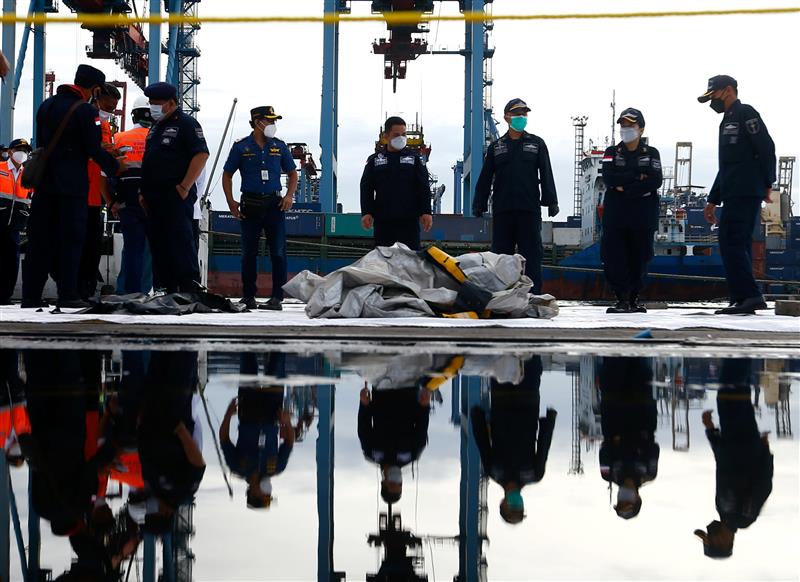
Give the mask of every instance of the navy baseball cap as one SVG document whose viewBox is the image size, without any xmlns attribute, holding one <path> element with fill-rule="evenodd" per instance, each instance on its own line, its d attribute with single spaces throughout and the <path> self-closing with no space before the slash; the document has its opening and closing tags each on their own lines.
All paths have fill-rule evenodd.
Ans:
<svg viewBox="0 0 800 582">
<path fill-rule="evenodd" d="M 164 82 L 157 82 L 148 86 L 144 89 L 144 93 L 148 98 L 158 100 L 177 100 L 177 88 L 171 84 Z"/>
<path fill-rule="evenodd" d="M 523 100 L 516 97 L 507 103 L 504 109 L 504 115 L 514 111 L 524 110 L 524 112 L 532 111 Z"/>
<path fill-rule="evenodd" d="M 80 64 L 77 69 L 74 80 L 74 84 L 84 88 L 89 88 L 100 85 L 104 85 L 106 80 L 105 74 L 97 68 L 84 64 Z"/>
<path fill-rule="evenodd" d="M 25 149 L 29 152 L 32 152 L 32 147 L 26 139 L 22 138 L 15 139 L 9 144 L 8 149 Z"/>
<path fill-rule="evenodd" d="M 639 127 L 644 128 L 645 126 L 645 121 L 642 113 L 640 110 L 633 108 L 627 108 L 621 113 L 619 118 L 617 119 L 617 123 L 621 123 L 621 121 L 625 120 L 639 125 Z"/>
<path fill-rule="evenodd" d="M 717 75 L 709 79 L 707 89 L 704 94 L 697 98 L 698 102 L 704 103 L 710 100 L 713 92 L 723 89 L 728 86 L 732 86 L 734 89 L 738 89 L 738 83 L 733 77 L 726 75 Z"/>
<path fill-rule="evenodd" d="M 276 115 L 272 106 L 262 106 L 254 108 L 250 111 L 252 120 L 264 119 L 268 119 L 273 120 L 282 119 L 282 116 Z"/>
</svg>

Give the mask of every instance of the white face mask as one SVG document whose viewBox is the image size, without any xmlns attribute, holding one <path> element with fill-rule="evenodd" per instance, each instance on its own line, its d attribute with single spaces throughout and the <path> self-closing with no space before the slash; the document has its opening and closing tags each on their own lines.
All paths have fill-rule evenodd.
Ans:
<svg viewBox="0 0 800 582">
<path fill-rule="evenodd" d="M 28 153 L 23 151 L 14 151 L 11 157 L 17 164 L 22 165 L 27 161 L 28 157 Z"/>
<path fill-rule="evenodd" d="M 621 127 L 620 132 L 621 138 L 624 143 L 631 143 L 636 141 L 640 136 L 639 130 L 635 127 Z"/>
<path fill-rule="evenodd" d="M 158 105 L 150 104 L 150 110 L 151 116 L 154 121 L 158 121 L 163 118 L 164 114 L 163 109 L 163 105 Z"/>
<path fill-rule="evenodd" d="M 618 493 L 618 498 L 617 496 L 618 503 L 633 503 L 638 499 L 638 494 L 636 490 L 632 488 L 624 487 L 620 487 Z"/>
<path fill-rule="evenodd" d="M 402 472 L 401 468 L 396 466 L 392 466 L 387 468 L 384 472 L 384 476 L 386 481 L 397 484 L 402 484 Z"/>
<path fill-rule="evenodd" d="M 271 478 L 269 477 L 265 477 L 260 481 L 259 486 L 261 492 L 265 495 L 271 496 L 272 491 Z"/>
<path fill-rule="evenodd" d="M 265 137 L 269 139 L 274 138 L 277 132 L 277 125 L 275 124 L 269 124 L 271 125 L 266 125 L 263 130 Z"/>
<path fill-rule="evenodd" d="M 113 116 L 114 115 L 110 112 L 105 111 L 101 109 L 99 111 L 99 115 L 102 121 L 110 121 Z"/>
<path fill-rule="evenodd" d="M 390 141 L 390 145 L 396 150 L 401 150 L 405 148 L 407 144 L 407 136 L 397 136 Z"/>
</svg>

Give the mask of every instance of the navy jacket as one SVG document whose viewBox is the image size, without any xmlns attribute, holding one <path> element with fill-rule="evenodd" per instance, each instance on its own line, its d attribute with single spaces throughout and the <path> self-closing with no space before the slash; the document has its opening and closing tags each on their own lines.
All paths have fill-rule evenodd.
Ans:
<svg viewBox="0 0 800 582">
<path fill-rule="evenodd" d="M 101 147 L 101 128 L 98 110 L 86 101 L 74 111 L 53 151 L 48 159 L 43 182 L 36 193 L 86 200 L 88 195 L 88 162 L 91 157 L 109 177 L 115 175 L 119 166 L 115 158 Z M 45 148 L 49 145 L 64 117 L 75 102 L 84 100 L 77 87 L 70 85 L 63 85 L 57 88 L 56 95 L 45 100 L 37 111 L 36 146 Z"/>
<path fill-rule="evenodd" d="M 384 149 L 368 157 L 360 183 L 361 203 L 361 215 L 371 214 L 376 221 L 416 218 L 425 214 L 431 214 L 431 194 L 428 169 L 419 154 L 407 148 L 398 152 L 390 152 Z"/>
<path fill-rule="evenodd" d="M 541 206 L 558 205 L 557 195 L 547 146 L 541 137 L 525 132 L 518 140 L 513 140 L 506 134 L 490 145 L 486 153 L 482 170 L 476 186 L 473 213 L 478 214 L 487 211 L 490 194 L 492 194 L 494 213 L 521 211 L 540 212 Z"/>
<path fill-rule="evenodd" d="M 776 181 L 776 164 L 775 145 L 759 113 L 752 107 L 736 100 L 730 109 L 724 113 L 719 129 L 719 170 L 709 195 L 708 202 L 718 204 L 728 199 L 740 197 L 755 197 L 763 199 L 767 190 Z"/>
<path fill-rule="evenodd" d="M 620 143 L 605 150 L 602 167 L 602 176 L 607 188 L 604 196 L 603 209 L 603 227 L 613 227 L 643 228 L 654 230 L 658 228 L 659 199 L 658 190 L 661 186 L 663 179 L 660 155 L 656 148 L 641 143 L 636 150 L 630 152 L 622 141 Z M 622 186 L 622 192 L 615 189 Z"/>
</svg>

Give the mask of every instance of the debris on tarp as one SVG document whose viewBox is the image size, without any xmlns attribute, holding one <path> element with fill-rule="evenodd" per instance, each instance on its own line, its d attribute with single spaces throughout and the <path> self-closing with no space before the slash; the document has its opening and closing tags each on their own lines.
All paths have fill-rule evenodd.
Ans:
<svg viewBox="0 0 800 582">
<path fill-rule="evenodd" d="M 282 288 L 287 294 L 306 303 L 305 313 L 311 318 L 389 318 L 426 316 L 435 317 L 494 318 L 554 318 L 559 311 L 556 299 L 551 295 L 535 295 L 531 293 L 533 283 L 524 273 L 526 260 L 520 255 L 505 255 L 488 252 L 464 254 L 454 258 L 433 247 L 417 253 L 401 243 L 388 247 L 378 247 L 354 263 L 324 276 L 305 271 L 299 273 Z"/>
</svg>

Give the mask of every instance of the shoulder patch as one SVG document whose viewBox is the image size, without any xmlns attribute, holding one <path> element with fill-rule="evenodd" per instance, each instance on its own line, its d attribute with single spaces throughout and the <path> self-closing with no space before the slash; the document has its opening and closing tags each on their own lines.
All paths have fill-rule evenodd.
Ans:
<svg viewBox="0 0 800 582">
<path fill-rule="evenodd" d="M 745 122 L 747 129 L 750 134 L 758 134 L 761 128 L 760 119 L 757 117 L 750 119 Z"/>
<path fill-rule="evenodd" d="M 204 135 L 202 127 L 198 126 L 195 129 L 195 133 L 198 139 L 204 139 Z"/>
</svg>

